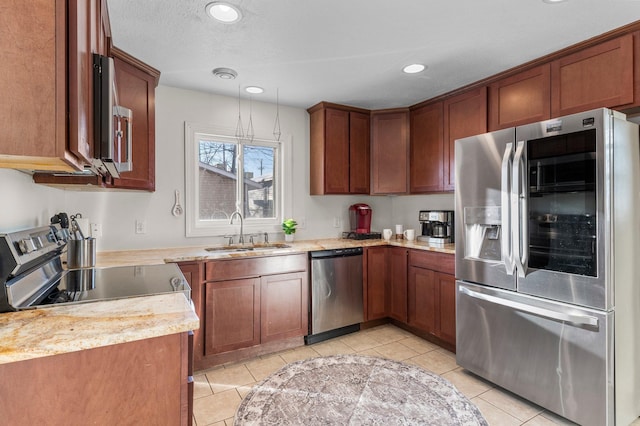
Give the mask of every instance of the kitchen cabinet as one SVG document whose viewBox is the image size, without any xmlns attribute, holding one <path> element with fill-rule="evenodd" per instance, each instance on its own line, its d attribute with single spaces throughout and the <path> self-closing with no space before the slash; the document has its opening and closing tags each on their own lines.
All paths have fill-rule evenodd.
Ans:
<svg viewBox="0 0 640 426">
<path fill-rule="evenodd" d="M 260 343 L 260 278 L 247 278 L 243 279 L 208 282 L 205 285 L 206 302 L 205 307 L 205 342 L 204 355 L 211 355 L 257 345 Z"/>
<path fill-rule="evenodd" d="M 132 171 L 121 173 L 120 178 L 108 179 L 107 188 L 132 189 L 151 191 L 155 191 L 155 89 L 158 84 L 160 72 L 126 53 L 114 47 L 110 52 L 114 59 L 115 67 L 117 91 L 120 104 L 132 110 L 133 117 L 132 124 Z"/>
<path fill-rule="evenodd" d="M 389 274 L 388 265 L 388 247 L 384 246 L 365 248 L 364 289 L 363 288 L 364 302 L 364 316 L 367 321 L 385 318 L 387 317 L 387 302 L 388 278 Z"/>
<path fill-rule="evenodd" d="M 489 85 L 489 123 L 488 130 L 491 131 L 551 119 L 551 84 L 550 67 L 548 63 L 499 80 Z"/>
<path fill-rule="evenodd" d="M 310 195 L 337 194 L 369 194 L 369 160 L 370 156 L 369 137 L 369 111 L 330 103 L 322 102 L 308 109 L 310 116 Z"/>
<path fill-rule="evenodd" d="M 419 106 L 410 110 L 410 192 L 413 194 L 439 192 L 443 190 L 444 180 L 444 114 L 442 101 Z"/>
<path fill-rule="evenodd" d="M 298 273 L 280 274 L 261 277 L 260 287 L 261 295 L 260 317 L 261 331 L 261 342 L 265 343 L 308 334 L 308 284 L 306 272 L 296 272 Z"/>
<path fill-rule="evenodd" d="M 408 250 L 401 247 L 388 247 L 389 255 L 389 286 L 388 311 L 388 316 L 403 323 L 407 323 L 407 272 Z"/>
<path fill-rule="evenodd" d="M 196 370 L 207 368 L 227 362 L 248 358 L 305 344 L 302 336 L 308 335 L 308 289 L 307 256 L 304 254 L 212 260 L 200 263 L 204 276 L 201 283 L 192 287 L 193 300 L 201 323 L 200 334 L 196 336 L 194 361 Z"/>
<path fill-rule="evenodd" d="M 155 90 L 159 80 L 160 72 L 117 48 L 112 46 L 108 52 L 114 58 L 115 76 L 119 103 L 132 110 L 132 170 L 128 172 L 122 172 L 119 178 L 91 176 L 64 175 L 45 173 L 34 173 L 33 180 L 37 183 L 72 188 L 76 185 L 80 185 L 84 188 L 91 184 L 96 189 L 104 188 L 155 191 Z"/>
<path fill-rule="evenodd" d="M 0 105 L 0 167 L 66 171 L 80 170 L 83 166 L 82 162 L 71 150 L 67 133 L 67 93 L 70 89 L 67 83 L 67 58 L 74 54 L 73 45 L 67 53 L 67 24 L 68 2 L 64 0 L 36 0 L 32 1 L 8 0 L 3 3 L 3 12 L 0 16 L 0 49 L 0 92 L 4 98 Z"/>
<path fill-rule="evenodd" d="M 409 250 L 408 273 L 408 324 L 435 337 L 449 348 L 455 348 L 455 296 L 454 255 L 426 252 L 418 250 Z"/>
<path fill-rule="evenodd" d="M 372 194 L 407 194 L 409 187 L 409 111 L 405 108 L 375 111 L 371 115 L 371 140 Z"/>
<path fill-rule="evenodd" d="M 192 421 L 189 412 L 189 342 L 188 333 L 177 333 L 164 336 L 4 364 L 0 364 L 0 372 L 4 385 L 0 387 L 0 410 L 3 424 L 14 425 L 30 425 L 63 424 L 72 425 L 97 424 L 114 425 L 131 423 L 133 419 L 143 419 L 145 424 L 187 425 Z"/>
<path fill-rule="evenodd" d="M 634 57 L 633 34 L 628 34 L 621 37 L 601 43 L 555 60 L 551 62 L 551 115 L 556 117 L 600 107 L 620 107 L 639 102 L 634 97 Z"/>
<path fill-rule="evenodd" d="M 486 86 L 482 86 L 445 99 L 444 104 L 444 173 L 443 191 L 453 191 L 455 188 L 455 152 L 454 148 L 456 139 L 486 133 L 487 129 L 487 90 Z"/>
</svg>

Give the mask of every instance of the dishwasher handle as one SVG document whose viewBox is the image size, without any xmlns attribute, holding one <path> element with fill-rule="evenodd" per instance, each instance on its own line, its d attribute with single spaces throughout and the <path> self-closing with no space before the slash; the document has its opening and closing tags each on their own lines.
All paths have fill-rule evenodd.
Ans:
<svg viewBox="0 0 640 426">
<path fill-rule="evenodd" d="M 363 251 L 362 247 L 357 247 L 355 248 L 332 249 L 328 250 L 312 251 L 309 252 L 309 259 L 332 258 L 343 257 L 358 256 L 362 255 Z"/>
</svg>

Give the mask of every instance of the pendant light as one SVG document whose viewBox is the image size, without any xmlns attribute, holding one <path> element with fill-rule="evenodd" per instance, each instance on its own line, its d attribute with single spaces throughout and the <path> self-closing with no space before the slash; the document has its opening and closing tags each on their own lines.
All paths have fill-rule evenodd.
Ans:
<svg viewBox="0 0 640 426">
<path fill-rule="evenodd" d="M 244 139 L 244 133 L 243 126 L 241 118 L 240 99 L 240 84 L 238 87 L 238 117 L 235 135 L 239 143 L 240 142 Z"/>
<path fill-rule="evenodd" d="M 279 115 L 279 89 L 278 87 L 277 92 L 276 114 L 276 115 L 273 132 L 274 137 L 276 141 L 280 141 L 281 133 Z"/>
<path fill-rule="evenodd" d="M 255 134 L 254 135 L 254 130 L 252 120 L 252 95 L 250 95 L 250 110 L 249 123 L 247 128 L 246 139 L 249 142 L 253 142 Z"/>
</svg>

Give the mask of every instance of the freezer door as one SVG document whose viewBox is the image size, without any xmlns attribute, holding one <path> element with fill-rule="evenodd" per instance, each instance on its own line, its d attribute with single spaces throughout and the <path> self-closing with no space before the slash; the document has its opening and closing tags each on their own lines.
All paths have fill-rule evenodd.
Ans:
<svg viewBox="0 0 640 426">
<path fill-rule="evenodd" d="M 588 309 L 493 288 L 484 287 L 457 281 L 457 364 L 547 409 L 582 425 L 614 425 L 614 410 L 613 313 Z"/>
<path fill-rule="evenodd" d="M 511 217 L 509 204 L 511 185 L 513 156 L 515 152 L 515 129 L 511 128 L 472 137 L 457 140 L 455 148 L 455 166 L 456 170 L 455 207 L 456 277 L 468 281 L 509 289 L 516 289 L 515 266 L 511 248 L 512 241 L 510 229 Z"/>
</svg>

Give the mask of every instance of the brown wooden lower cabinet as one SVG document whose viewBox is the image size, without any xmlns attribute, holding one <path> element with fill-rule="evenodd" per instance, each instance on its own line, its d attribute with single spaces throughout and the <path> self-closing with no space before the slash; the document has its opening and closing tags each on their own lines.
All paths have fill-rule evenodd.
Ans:
<svg viewBox="0 0 640 426">
<path fill-rule="evenodd" d="M 388 317 L 386 303 L 387 298 L 388 264 L 388 247 L 384 246 L 382 247 L 372 247 L 366 248 L 365 253 L 366 258 L 365 263 L 366 267 L 364 285 L 364 305 L 365 319 L 369 321 Z"/>
<path fill-rule="evenodd" d="M 304 344 L 303 338 L 308 332 L 308 279 L 306 254 L 254 257 L 181 263 L 180 267 L 191 284 L 193 302 L 200 321 L 200 330 L 195 334 L 194 355 L 195 370 L 200 370 L 224 363 L 266 354 Z"/>
<path fill-rule="evenodd" d="M 390 274 L 389 281 L 388 316 L 399 321 L 407 323 L 407 264 L 408 250 L 400 247 L 389 247 L 389 270 Z"/>
<path fill-rule="evenodd" d="M 190 425 L 189 411 L 188 370 L 188 333 L 179 333 L 165 336 L 0 365 L 0 375 L 3 384 L 0 388 L 0 423 L 10 425 L 43 425 L 53 424 L 78 425 L 97 424 L 110 425 L 138 423 L 151 424 Z"/>
<path fill-rule="evenodd" d="M 308 331 L 308 284 L 306 271 L 297 273 L 283 274 L 261 277 L 261 316 L 260 320 L 261 328 L 261 342 L 264 343 L 297 336 L 305 336 Z"/>
<path fill-rule="evenodd" d="M 456 306 L 455 295 L 454 259 L 452 255 L 437 253 L 421 252 L 417 250 L 410 250 L 408 274 L 408 324 L 437 338 L 455 348 L 456 338 L 455 310 Z"/>
<path fill-rule="evenodd" d="M 260 344 L 260 278 L 248 278 L 235 280 L 211 282 L 205 284 L 206 301 L 205 308 L 205 319 L 206 323 L 205 336 L 205 355 L 210 355 L 225 352 Z"/>
</svg>

